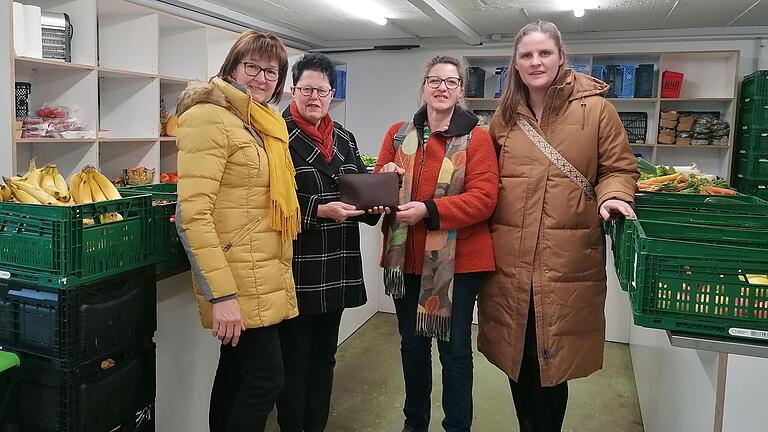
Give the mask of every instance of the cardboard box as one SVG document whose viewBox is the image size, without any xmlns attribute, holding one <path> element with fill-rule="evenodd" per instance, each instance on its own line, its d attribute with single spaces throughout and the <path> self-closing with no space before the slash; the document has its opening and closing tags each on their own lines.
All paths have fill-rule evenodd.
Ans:
<svg viewBox="0 0 768 432">
<path fill-rule="evenodd" d="M 676 130 L 674 129 L 661 129 L 659 133 L 660 137 L 661 135 L 668 136 L 676 136 Z"/>
<path fill-rule="evenodd" d="M 677 125 L 676 130 L 679 131 L 689 131 L 692 129 L 693 123 L 680 123 L 680 121 Z"/>
<path fill-rule="evenodd" d="M 678 119 L 678 124 L 682 123 L 684 124 L 688 124 L 692 125 L 694 122 L 695 118 L 693 116 L 687 115 L 683 115 L 685 116 L 680 116 Z"/>
<path fill-rule="evenodd" d="M 691 138 L 676 138 L 675 145 L 682 146 L 692 145 L 691 144 Z"/>
<path fill-rule="evenodd" d="M 661 119 L 664 120 L 674 121 L 678 120 L 679 114 L 675 111 L 667 111 L 665 112 L 661 112 Z"/>
<path fill-rule="evenodd" d="M 659 135 L 658 140 L 659 144 L 675 144 L 676 140 L 677 139 L 673 136 L 663 135 Z"/>
<path fill-rule="evenodd" d="M 660 127 L 664 128 L 668 128 L 672 129 L 676 128 L 677 124 L 677 121 L 670 120 L 666 120 L 662 119 L 661 121 L 660 119 Z"/>
</svg>

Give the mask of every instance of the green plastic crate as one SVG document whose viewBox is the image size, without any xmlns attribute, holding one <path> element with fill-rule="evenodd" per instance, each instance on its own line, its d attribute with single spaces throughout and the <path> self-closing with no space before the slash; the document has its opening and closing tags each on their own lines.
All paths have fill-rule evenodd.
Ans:
<svg viewBox="0 0 768 432">
<path fill-rule="evenodd" d="M 736 143 L 737 154 L 756 153 L 768 154 L 768 123 L 763 127 L 753 127 L 745 125 L 738 131 Z"/>
<path fill-rule="evenodd" d="M 763 207 L 763 215 L 740 214 L 731 212 L 723 212 L 718 209 L 719 205 L 712 207 L 703 206 L 695 211 L 665 207 L 639 207 L 635 210 L 639 220 L 644 221 L 661 221 L 704 226 L 738 227 L 748 229 L 768 229 L 768 207 Z M 625 291 L 629 291 L 634 263 L 634 249 L 633 232 L 635 225 L 626 223 L 624 219 L 614 220 L 612 234 L 614 263 L 621 288 Z M 680 201 L 693 201 L 681 195 Z M 737 198 L 749 200 L 751 198 L 739 196 Z M 695 199 L 700 197 L 695 195 Z M 751 205 L 747 207 L 755 207 Z"/>
<path fill-rule="evenodd" d="M 768 335 L 768 231 L 764 230 L 688 225 L 663 222 L 631 221 L 634 226 L 634 247 L 636 252 L 630 294 L 636 324 L 661 329 L 722 336 L 747 336 L 755 332 Z"/>
<path fill-rule="evenodd" d="M 151 219 L 153 246 L 155 252 L 155 273 L 158 280 L 189 270 L 190 266 L 188 256 L 179 238 L 175 223 L 175 218 L 177 195 L 176 196 L 177 187 L 176 183 L 160 183 L 156 184 L 120 188 L 120 193 L 129 192 L 127 193 L 147 192 L 151 194 L 153 201 L 162 200 L 171 202 L 165 204 L 153 205 Z"/>
<path fill-rule="evenodd" d="M 742 103 L 739 108 L 739 124 L 744 125 L 753 125 L 756 127 L 768 127 L 768 97 L 764 100 L 754 100 Z"/>
<path fill-rule="evenodd" d="M 30 282 L 43 286 L 61 289 L 71 288 L 83 283 L 93 281 L 151 264 L 153 258 L 149 222 L 151 210 L 151 197 L 145 193 L 123 199 L 71 206 L 49 206 L 13 203 L 0 203 L 0 277 L 14 281 Z M 118 212 L 124 217 L 123 221 L 103 224 L 99 222 L 99 216 L 111 212 Z M 84 223 L 83 219 L 94 219 L 94 223 L 90 225 Z"/>
<path fill-rule="evenodd" d="M 737 189 L 741 193 L 755 196 L 762 199 L 768 199 L 768 180 L 756 180 L 741 178 L 734 179 L 733 187 Z"/>
<path fill-rule="evenodd" d="M 768 180 L 768 154 L 760 153 L 739 153 L 734 155 L 734 169 L 735 177 L 758 180 Z"/>
<path fill-rule="evenodd" d="M 768 70 L 760 70 L 744 77 L 741 87 L 741 94 L 740 99 L 742 103 L 746 103 L 757 100 L 760 101 L 768 100 Z"/>
<path fill-rule="evenodd" d="M 723 214 L 739 214 L 768 215 L 768 202 L 753 196 L 744 195 L 724 196 L 700 195 L 693 195 L 674 193 L 637 192 L 635 196 L 635 205 L 639 208 L 647 207 L 671 209 L 686 211 L 700 211 L 715 212 Z"/>
</svg>

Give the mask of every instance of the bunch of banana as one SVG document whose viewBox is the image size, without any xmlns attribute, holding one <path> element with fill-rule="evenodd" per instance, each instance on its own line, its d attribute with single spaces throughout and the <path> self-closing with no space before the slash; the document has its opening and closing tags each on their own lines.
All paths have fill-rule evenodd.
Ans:
<svg viewBox="0 0 768 432">
<path fill-rule="evenodd" d="M 11 196 L 21 203 L 32 204 L 59 205 L 71 205 L 68 189 L 65 181 L 63 177 L 58 171 L 58 167 L 54 164 L 49 164 L 42 168 L 37 168 L 34 159 L 30 160 L 28 171 L 22 176 L 17 176 L 4 179 Z M 2 190 L 2 195 L 3 201 L 9 201 L 6 190 Z"/>
<path fill-rule="evenodd" d="M 5 202 L 10 201 L 13 197 L 11 190 L 7 186 L 0 184 L 0 202 Z"/>
<path fill-rule="evenodd" d="M 76 173 L 70 178 L 69 189 L 72 199 L 78 204 L 83 204 L 122 198 L 116 188 L 107 177 L 97 171 L 94 167 L 89 165 L 84 168 L 80 173 Z M 114 222 L 123 220 L 123 216 L 118 213 L 112 212 L 99 216 L 102 223 Z"/>
</svg>

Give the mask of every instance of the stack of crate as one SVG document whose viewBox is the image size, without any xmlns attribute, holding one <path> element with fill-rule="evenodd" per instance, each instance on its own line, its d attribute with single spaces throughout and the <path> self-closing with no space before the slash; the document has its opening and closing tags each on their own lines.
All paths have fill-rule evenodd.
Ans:
<svg viewBox="0 0 768 432">
<path fill-rule="evenodd" d="M 739 192 L 768 199 L 768 70 L 761 70 L 746 76 L 742 82 L 739 109 L 739 124 L 737 128 L 736 146 L 733 157 L 733 165 L 732 184 Z"/>
<path fill-rule="evenodd" d="M 125 430 L 154 431 L 155 369 L 155 346 L 152 339 L 157 324 L 155 270 L 150 227 L 151 197 L 145 194 L 136 194 L 122 199 L 65 207 L 0 203 L 0 347 L 21 356 L 21 364 L 14 393 L 10 399 L 3 431 L 68 432 Z M 116 211 L 124 217 L 120 222 L 101 223 L 99 215 Z"/>
</svg>

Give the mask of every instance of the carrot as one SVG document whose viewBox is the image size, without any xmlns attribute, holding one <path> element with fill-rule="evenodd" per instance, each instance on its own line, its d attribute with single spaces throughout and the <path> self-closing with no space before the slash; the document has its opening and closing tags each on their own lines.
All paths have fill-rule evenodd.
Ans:
<svg viewBox="0 0 768 432">
<path fill-rule="evenodd" d="M 650 179 L 640 182 L 640 184 L 652 185 L 664 183 L 672 181 L 675 181 L 679 176 L 679 174 L 672 174 L 666 176 L 650 178 Z"/>
<path fill-rule="evenodd" d="M 681 184 L 676 185 L 676 190 L 682 190 L 686 188 L 686 185 L 681 183 Z"/>
<path fill-rule="evenodd" d="M 686 183 L 688 180 L 686 176 L 684 175 L 679 175 L 676 179 L 677 182 L 680 183 Z"/>
<path fill-rule="evenodd" d="M 736 191 L 730 189 L 722 188 L 714 186 L 704 186 L 704 188 L 707 192 L 711 194 L 728 195 L 736 195 Z"/>
<path fill-rule="evenodd" d="M 654 185 L 644 184 L 640 183 L 642 184 L 637 184 L 638 189 L 641 190 L 645 190 L 649 189 Z"/>
</svg>

